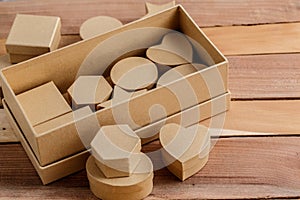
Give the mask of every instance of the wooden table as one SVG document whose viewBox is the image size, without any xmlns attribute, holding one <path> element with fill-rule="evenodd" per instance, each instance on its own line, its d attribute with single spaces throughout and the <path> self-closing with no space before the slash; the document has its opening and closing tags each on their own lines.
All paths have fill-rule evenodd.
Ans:
<svg viewBox="0 0 300 200">
<path fill-rule="evenodd" d="M 227 57 L 230 63 L 229 76 L 229 86 L 232 93 L 231 110 L 227 113 L 224 133 L 211 152 L 209 162 L 202 171 L 184 182 L 180 182 L 165 169 L 155 172 L 154 189 L 148 199 L 191 199 L 206 198 L 210 199 L 253 198 L 300 198 L 300 53 L 300 15 L 300 0 L 294 0 L 216 0 L 212 1 L 208 0 L 195 1 L 191 0 L 179 1 L 186 9 L 208 36 Z M 20 144 L 16 140 L 2 110 L 0 110 L 1 127 L 0 132 L 0 198 L 23 199 L 95 199 L 89 188 L 85 170 L 46 186 L 42 186 L 41 182 Z M 142 17 L 145 13 L 144 2 L 139 0 L 119 0 L 115 1 L 103 0 L 50 0 L 46 2 L 38 0 L 25 0 L 0 3 L 0 55 L 5 54 L 5 41 L 16 13 L 25 13 L 60 16 L 63 22 L 62 31 L 63 35 L 61 47 L 79 41 L 78 33 L 79 27 L 84 20 L 97 15 L 109 15 L 117 18 L 126 23 Z M 157 147 L 157 142 L 144 147 L 146 151 Z M 168 2 L 164 0 L 159 3 Z"/>
</svg>

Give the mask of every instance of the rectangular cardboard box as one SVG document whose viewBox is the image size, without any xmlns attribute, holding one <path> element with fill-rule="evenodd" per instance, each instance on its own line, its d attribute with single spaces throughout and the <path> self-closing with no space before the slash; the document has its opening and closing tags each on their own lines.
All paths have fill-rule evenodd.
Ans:
<svg viewBox="0 0 300 200">
<path fill-rule="evenodd" d="M 111 43 L 117 45 L 114 39 L 119 35 L 129 31 L 139 30 L 143 28 L 153 28 L 153 27 L 180 31 L 190 37 L 202 46 L 198 48 L 193 49 L 197 52 L 207 51 L 210 59 L 207 68 L 189 75 L 182 79 L 177 80 L 169 84 L 168 87 L 158 87 L 132 99 L 128 102 L 124 102 L 109 108 L 102 109 L 77 121 L 89 120 L 96 117 L 100 125 L 109 125 L 118 123 L 128 124 L 135 130 L 163 119 L 167 116 L 171 116 L 182 111 L 215 98 L 221 95 L 225 95 L 228 90 L 227 84 L 228 68 L 228 61 L 218 50 L 198 27 L 183 8 L 179 5 L 152 16 L 135 21 L 115 30 L 88 40 L 82 41 L 77 43 L 31 60 L 12 66 L 1 71 L 2 84 L 4 96 L 8 105 L 16 119 L 26 138 L 30 146 L 41 166 L 45 166 L 79 152 L 82 152 L 85 148 L 79 136 L 74 119 L 47 131 L 38 134 L 33 128 L 21 107 L 16 95 L 27 91 L 50 81 L 53 81 L 63 95 L 74 81 L 83 62 L 96 46 L 101 43 L 102 45 Z M 137 35 L 131 35 L 132 41 L 128 38 L 122 43 L 122 47 L 110 45 L 108 51 L 101 51 L 101 56 L 106 57 L 119 49 L 132 47 L 132 45 L 154 45 L 158 43 L 162 37 L 162 33 L 147 31 L 147 34 Z M 189 82 L 196 95 L 196 101 L 186 101 L 184 107 L 180 107 L 178 102 L 174 101 L 174 96 L 173 91 L 178 92 L 179 96 L 184 97 L 180 89 L 185 81 Z M 148 112 L 151 107 L 158 104 L 166 107 L 166 115 L 156 115 L 150 119 Z M 132 118 L 134 122 L 128 120 L 127 114 L 124 110 L 129 109 Z M 211 92 L 206 84 L 221 86 L 213 88 Z M 215 73 L 219 75 L 218 79 L 214 78 Z"/>
</svg>

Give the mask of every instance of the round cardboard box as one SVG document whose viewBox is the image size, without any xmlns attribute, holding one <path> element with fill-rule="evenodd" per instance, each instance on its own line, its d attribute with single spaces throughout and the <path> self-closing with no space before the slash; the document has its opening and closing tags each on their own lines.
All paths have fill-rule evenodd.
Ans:
<svg viewBox="0 0 300 200">
<path fill-rule="evenodd" d="M 151 160 L 144 154 L 142 153 L 140 162 L 134 171 L 132 175 L 128 177 L 112 178 L 106 178 L 97 166 L 95 162 L 95 158 L 91 155 L 89 158 L 86 165 L 87 174 L 90 184 L 90 188 L 94 195 L 101 199 L 116 200 L 120 199 L 133 200 L 142 199 L 148 196 L 152 192 L 153 184 L 153 166 Z"/>
</svg>

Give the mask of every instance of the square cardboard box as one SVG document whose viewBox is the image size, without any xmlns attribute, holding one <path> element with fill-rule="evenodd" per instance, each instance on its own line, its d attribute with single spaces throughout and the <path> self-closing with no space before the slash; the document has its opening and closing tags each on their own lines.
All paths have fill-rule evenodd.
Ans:
<svg viewBox="0 0 300 200">
<path fill-rule="evenodd" d="M 29 121 L 33 127 L 42 123 L 48 121 L 57 117 L 63 115 L 72 111 L 71 107 L 69 105 L 59 91 L 52 81 L 47 83 L 33 89 L 17 95 L 17 98 Z"/>
<path fill-rule="evenodd" d="M 8 37 L 6 41 L 6 49 L 9 54 L 26 55 L 40 55 L 57 49 L 61 36 L 60 32 L 61 26 L 61 21 L 59 17 L 47 16 L 39 16 L 33 15 L 17 14 L 11 29 Z M 13 61 L 19 61 L 20 57 L 16 60 L 15 56 L 13 56 Z"/>
<path fill-rule="evenodd" d="M 196 105 L 210 101 L 219 96 L 227 94 L 228 61 L 218 50 L 199 28 L 187 13 L 182 6 L 179 5 L 155 15 L 135 21 L 115 30 L 88 40 L 82 41 L 78 43 L 31 60 L 27 62 L 21 63 L 5 69 L 1 71 L 1 77 L 3 84 L 3 90 L 4 96 L 10 108 L 37 158 L 42 166 L 43 166 L 84 150 L 84 145 L 83 145 L 76 127 L 76 123 L 72 120 L 50 129 L 41 134 L 37 134 L 22 109 L 16 95 L 36 87 L 46 82 L 53 81 L 63 95 L 79 75 L 84 60 L 93 53 L 94 48 L 101 44 L 102 52 L 96 55 L 106 58 L 115 53 L 119 53 L 126 49 L 135 48 L 144 48 L 157 44 L 165 34 L 172 30 L 176 30 L 186 34 L 202 46 L 194 49 L 197 53 L 205 50 L 211 59 L 207 68 L 188 75 L 182 78 L 172 82 L 166 86 L 160 87 L 150 90 L 143 94 L 133 98 L 129 101 L 120 103 L 111 107 L 100 110 L 77 121 L 89 120 L 96 117 L 100 125 L 123 124 L 129 124 L 132 129 L 136 130 L 145 126 L 163 119 L 190 108 Z M 196 96 L 196 101 L 191 101 L 185 97 L 185 108 L 179 107 L 179 101 L 174 93 L 182 91 L 182 86 L 188 80 Z M 166 113 L 155 112 L 155 116 L 149 116 L 148 111 L 154 105 L 161 105 L 166 107 Z M 222 85 L 211 92 L 210 92 L 207 83 L 215 86 Z M 89 74 L 96 74 L 100 75 L 106 69 L 100 69 L 101 73 L 98 71 L 89 71 Z M 130 111 L 131 118 L 128 118 L 128 113 L 124 112 L 126 109 Z M 122 48 L 116 44 L 120 43 L 120 35 L 122 40 Z M 218 82 L 214 77 L 215 73 L 219 75 Z M 32 77 L 29 79 L 25 79 L 21 82 L 22 77 Z M 147 30 L 141 34 L 131 34 L 134 33 L 140 33 L 141 30 Z M 185 94 L 180 94 L 182 98 Z M 124 41 L 124 33 L 126 37 Z M 48 149 L 52 149 L 51 153 Z"/>
</svg>

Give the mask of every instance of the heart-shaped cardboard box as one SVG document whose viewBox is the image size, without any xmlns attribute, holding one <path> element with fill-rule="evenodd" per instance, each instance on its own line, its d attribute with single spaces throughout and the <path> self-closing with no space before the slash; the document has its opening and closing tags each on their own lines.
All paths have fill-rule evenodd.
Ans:
<svg viewBox="0 0 300 200">
<path fill-rule="evenodd" d="M 169 170 L 181 180 L 183 181 L 196 173 L 204 167 L 208 160 L 209 153 L 210 147 L 210 138 L 207 127 L 197 124 L 192 126 L 188 128 L 185 128 L 177 124 L 171 123 L 172 124 L 167 124 L 161 128 L 160 133 L 160 142 L 163 148 L 162 153 L 163 159 Z"/>
</svg>

